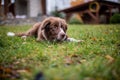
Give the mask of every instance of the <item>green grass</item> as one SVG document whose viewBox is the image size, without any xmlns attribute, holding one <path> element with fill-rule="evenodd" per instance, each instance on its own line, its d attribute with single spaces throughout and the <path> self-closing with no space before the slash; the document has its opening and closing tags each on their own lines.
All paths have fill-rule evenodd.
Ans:
<svg viewBox="0 0 120 80">
<path fill-rule="evenodd" d="M 10 37 L 6 36 L 6 33 L 10 31 L 14 32 L 18 32 L 25 31 L 31 26 L 1 26 L 0 29 L 0 65 L 3 66 L 11 66 L 18 70 L 24 69 L 24 71 L 20 73 L 20 80 L 33 80 L 36 74 L 40 72 L 44 73 L 44 78 L 47 80 L 119 80 L 120 78 L 120 29 L 119 24 L 117 25 L 69 25 L 68 31 L 67 34 L 71 37 L 75 38 L 76 39 L 81 39 L 85 41 L 81 43 L 70 42 L 56 43 L 44 42 L 46 41 L 40 42 L 36 42 L 35 38 L 33 37 L 28 37 L 26 41 L 22 39 L 19 37 Z"/>
</svg>

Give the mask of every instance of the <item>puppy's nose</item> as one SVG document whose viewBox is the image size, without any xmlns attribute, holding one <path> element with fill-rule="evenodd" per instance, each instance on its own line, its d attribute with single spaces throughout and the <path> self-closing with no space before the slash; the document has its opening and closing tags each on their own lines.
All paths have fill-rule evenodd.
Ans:
<svg viewBox="0 0 120 80">
<path fill-rule="evenodd" d="M 64 38 L 65 36 L 65 34 L 61 34 L 61 37 Z"/>
</svg>

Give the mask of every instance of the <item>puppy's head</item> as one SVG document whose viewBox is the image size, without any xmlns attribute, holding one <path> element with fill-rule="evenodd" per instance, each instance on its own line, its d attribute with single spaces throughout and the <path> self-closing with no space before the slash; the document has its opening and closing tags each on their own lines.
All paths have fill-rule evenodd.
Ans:
<svg viewBox="0 0 120 80">
<path fill-rule="evenodd" d="M 64 41 L 67 37 L 66 33 L 67 29 L 67 23 L 65 22 L 66 21 L 60 18 L 54 17 L 50 17 L 48 18 L 42 22 L 41 29 L 44 30 L 44 33 L 47 39 L 51 41 Z"/>
</svg>

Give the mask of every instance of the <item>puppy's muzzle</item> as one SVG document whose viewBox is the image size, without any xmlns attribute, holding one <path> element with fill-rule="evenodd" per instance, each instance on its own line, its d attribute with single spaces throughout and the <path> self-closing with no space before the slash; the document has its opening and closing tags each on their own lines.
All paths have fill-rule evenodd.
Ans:
<svg viewBox="0 0 120 80">
<path fill-rule="evenodd" d="M 57 41 L 64 41 L 67 37 L 68 36 L 64 33 L 60 33 L 58 36 Z"/>
</svg>

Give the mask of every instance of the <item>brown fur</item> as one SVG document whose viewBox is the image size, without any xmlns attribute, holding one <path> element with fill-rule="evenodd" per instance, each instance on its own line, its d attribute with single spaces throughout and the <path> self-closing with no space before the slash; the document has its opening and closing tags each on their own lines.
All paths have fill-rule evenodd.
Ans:
<svg viewBox="0 0 120 80">
<path fill-rule="evenodd" d="M 41 22 L 34 24 L 32 28 L 31 28 L 27 31 L 24 33 L 19 33 L 15 35 L 18 36 L 36 36 L 37 37 L 37 41 L 47 40 L 51 41 L 55 39 L 57 35 L 60 30 L 61 27 L 64 31 L 66 34 L 67 28 L 67 24 L 64 19 L 63 19 L 56 17 L 50 17 L 48 18 L 47 18 Z"/>
</svg>

